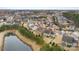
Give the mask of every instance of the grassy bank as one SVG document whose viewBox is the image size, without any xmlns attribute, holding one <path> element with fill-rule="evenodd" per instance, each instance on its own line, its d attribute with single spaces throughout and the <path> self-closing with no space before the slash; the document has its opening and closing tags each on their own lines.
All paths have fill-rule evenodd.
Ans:
<svg viewBox="0 0 79 59">
<path fill-rule="evenodd" d="M 54 43 L 54 45 L 53 43 L 50 47 L 50 44 L 47 44 L 43 45 L 43 47 L 39 50 L 44 51 L 64 51 L 64 49 L 59 46 L 58 45 Z"/>
<path fill-rule="evenodd" d="M 44 44 L 43 37 L 39 35 L 34 35 L 33 32 L 29 31 L 28 29 L 23 27 L 19 27 L 18 31 L 24 36 L 29 38 L 34 41 L 36 41 L 37 44 L 41 44 L 42 46 L 43 42 Z"/>
</svg>

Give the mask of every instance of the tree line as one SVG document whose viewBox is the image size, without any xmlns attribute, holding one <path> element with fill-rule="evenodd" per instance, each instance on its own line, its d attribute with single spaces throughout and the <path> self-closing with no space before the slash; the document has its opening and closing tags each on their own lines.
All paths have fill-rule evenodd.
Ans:
<svg viewBox="0 0 79 59">
<path fill-rule="evenodd" d="M 75 13 L 67 12 L 68 13 L 63 13 L 63 17 L 64 16 L 70 20 L 74 21 L 75 25 L 79 27 L 79 14 Z"/>
</svg>

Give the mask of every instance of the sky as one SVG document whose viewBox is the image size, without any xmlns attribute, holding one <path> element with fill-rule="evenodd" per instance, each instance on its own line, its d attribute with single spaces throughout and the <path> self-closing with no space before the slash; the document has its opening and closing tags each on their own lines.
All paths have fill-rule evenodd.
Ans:
<svg viewBox="0 0 79 59">
<path fill-rule="evenodd" d="M 60 8 L 58 9 L 68 8 L 66 9 L 71 8 L 73 9 L 74 7 L 75 9 L 78 8 L 79 4 L 79 1 L 77 0 L 0 0 L 0 8 L 3 9 L 7 9 L 5 8 L 10 9 L 51 9 L 55 8 L 53 9 L 58 8 L 56 9 Z"/>
</svg>

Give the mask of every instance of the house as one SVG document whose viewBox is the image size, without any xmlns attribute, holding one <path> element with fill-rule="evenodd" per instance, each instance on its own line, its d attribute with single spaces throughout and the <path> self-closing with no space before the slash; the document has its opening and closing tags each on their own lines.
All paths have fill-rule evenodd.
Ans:
<svg viewBox="0 0 79 59">
<path fill-rule="evenodd" d="M 51 37 L 55 35 L 55 33 L 54 32 L 49 30 L 45 30 L 43 33 L 44 36 Z"/>
<path fill-rule="evenodd" d="M 79 32 L 73 32 L 71 36 L 76 40 L 79 40 Z"/>
<path fill-rule="evenodd" d="M 77 47 L 78 45 L 78 40 L 75 40 L 75 38 L 67 35 L 68 34 L 64 34 L 62 39 L 62 43 L 66 46 L 65 47 L 69 46 L 73 47 Z"/>
<path fill-rule="evenodd" d="M 29 23 L 28 25 L 29 29 L 36 30 L 38 29 L 38 26 L 33 23 Z"/>
</svg>

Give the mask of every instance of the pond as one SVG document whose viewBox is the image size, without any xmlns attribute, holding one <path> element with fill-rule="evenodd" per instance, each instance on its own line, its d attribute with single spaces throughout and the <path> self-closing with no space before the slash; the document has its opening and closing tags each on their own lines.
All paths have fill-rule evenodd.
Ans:
<svg viewBox="0 0 79 59">
<path fill-rule="evenodd" d="M 32 48 L 26 44 L 25 44 L 15 35 L 7 35 L 9 36 L 5 36 L 4 40 L 4 44 L 3 49 L 5 51 L 32 51 Z"/>
</svg>

